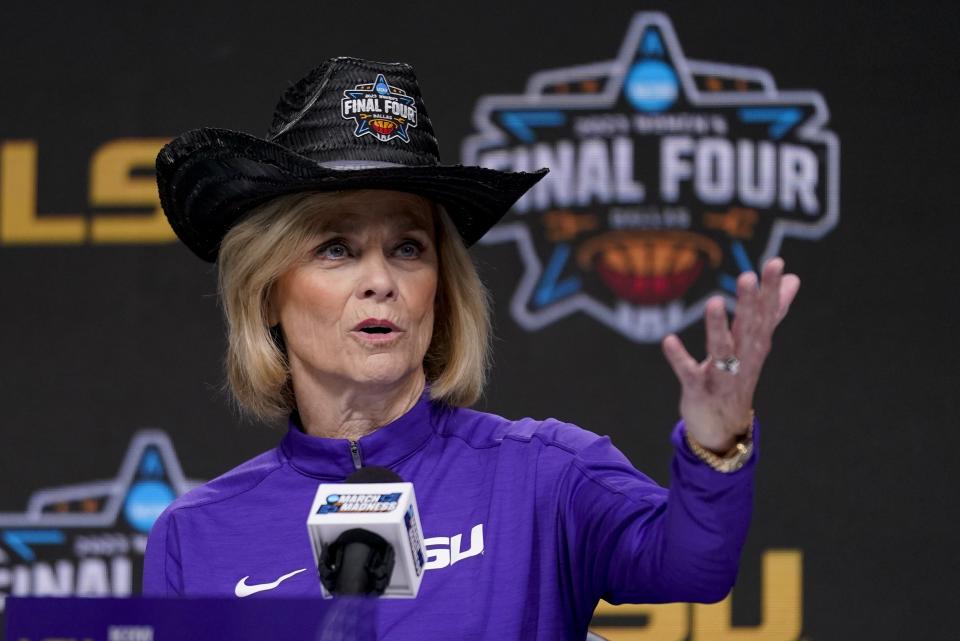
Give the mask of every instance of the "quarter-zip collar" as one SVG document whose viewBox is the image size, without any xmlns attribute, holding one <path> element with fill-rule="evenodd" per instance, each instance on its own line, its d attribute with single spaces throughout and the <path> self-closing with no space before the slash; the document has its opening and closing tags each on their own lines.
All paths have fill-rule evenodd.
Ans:
<svg viewBox="0 0 960 641">
<path fill-rule="evenodd" d="M 364 466 L 372 465 L 390 467 L 422 447 L 434 433 L 434 423 L 441 406 L 429 400 L 429 387 L 426 387 L 418 400 L 411 409 L 393 421 L 356 440 L 317 437 L 305 434 L 292 418 L 288 422 L 288 431 L 281 443 L 281 452 L 295 469 L 307 475 L 325 478 L 342 479 L 356 470 L 355 462 L 358 456 Z M 356 444 L 356 452 L 351 445 Z"/>
</svg>

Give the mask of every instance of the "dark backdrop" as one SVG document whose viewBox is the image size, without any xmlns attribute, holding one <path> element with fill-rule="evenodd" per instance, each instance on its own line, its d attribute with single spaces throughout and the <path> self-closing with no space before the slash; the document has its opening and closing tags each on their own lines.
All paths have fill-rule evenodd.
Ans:
<svg viewBox="0 0 960 641">
<path fill-rule="evenodd" d="M 0 141 L 34 140 L 39 150 L 38 212 L 91 216 L 102 211 L 90 203 L 90 156 L 104 143 L 117 138 L 167 138 L 197 126 L 218 126 L 263 134 L 279 92 L 320 61 L 335 54 L 410 61 L 416 68 L 447 162 L 457 162 L 479 96 L 521 92 L 532 72 L 614 58 L 636 11 L 665 10 L 688 57 L 769 69 L 780 88 L 816 89 L 825 99 L 841 148 L 840 223 L 819 242 L 787 238 L 780 253 L 804 282 L 798 300 L 779 332 L 755 400 L 765 427 L 755 518 L 744 557 L 733 616 L 739 625 L 759 623 L 761 557 L 765 550 L 798 549 L 803 559 L 803 636 L 816 641 L 855 639 L 954 638 L 955 626 L 944 623 L 955 593 L 958 383 L 953 317 L 956 311 L 956 188 L 958 11 L 953 4 L 884 2 L 724 3 L 573 2 L 397 3 L 112 3 L 91 5 L 38 2 L 0 9 Z M 94 243 L 0 244 L 0 513 L 22 513 L 35 490 L 114 477 L 137 429 L 155 427 L 169 434 L 187 477 L 211 478 L 277 442 L 278 432 L 239 421 L 222 389 L 223 332 L 212 269 L 177 243 Z M 607 435 L 644 471 L 666 484 L 678 387 L 656 344 L 637 344 L 579 313 L 533 333 L 523 330 L 510 314 L 509 303 L 523 266 L 510 243 L 478 246 L 473 253 L 495 298 L 496 362 L 481 408 L 508 416 L 558 417 Z M 8 547 L 0 559 L 0 592 L 10 594 L 17 557 Z M 680 334 L 696 355 L 702 355 L 703 331 L 698 323 Z M 49 559 L 72 558 L 69 552 L 50 552 Z"/>
</svg>

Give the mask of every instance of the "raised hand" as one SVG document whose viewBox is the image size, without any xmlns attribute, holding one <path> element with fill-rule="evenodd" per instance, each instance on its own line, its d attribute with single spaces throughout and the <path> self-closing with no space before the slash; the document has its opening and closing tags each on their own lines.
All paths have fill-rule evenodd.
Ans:
<svg viewBox="0 0 960 641">
<path fill-rule="evenodd" d="M 678 337 L 672 334 L 663 339 L 662 349 L 682 386 L 680 412 L 689 435 L 706 448 L 721 454 L 733 448 L 737 436 L 745 432 L 749 423 L 755 388 L 764 362 L 770 350 L 773 332 L 787 312 L 799 289 L 800 281 L 796 275 L 784 273 L 784 261 L 777 256 L 764 264 L 760 284 L 754 272 L 743 272 L 737 280 L 737 297 L 733 327 L 729 327 L 723 297 L 716 296 L 707 300 L 705 317 L 707 357 L 699 363 L 690 355 Z"/>
</svg>

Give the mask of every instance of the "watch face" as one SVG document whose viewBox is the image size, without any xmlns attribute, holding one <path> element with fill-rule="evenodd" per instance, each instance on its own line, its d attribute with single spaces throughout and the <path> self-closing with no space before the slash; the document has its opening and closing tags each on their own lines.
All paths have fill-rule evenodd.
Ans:
<svg viewBox="0 0 960 641">
<path fill-rule="evenodd" d="M 738 470 L 745 465 L 749 458 L 753 448 L 752 442 L 742 444 L 738 444 L 738 452 L 734 455 L 727 459 L 722 459 L 722 467 L 717 469 L 726 472 L 732 472 Z"/>
<path fill-rule="evenodd" d="M 687 431 L 685 435 L 686 441 L 693 453 L 713 469 L 722 472 L 732 472 L 741 468 L 749 458 L 753 450 L 752 429 L 752 423 L 749 430 L 742 436 L 742 440 L 736 444 L 734 453 L 727 456 L 721 456 L 707 450 L 693 439 Z"/>
</svg>

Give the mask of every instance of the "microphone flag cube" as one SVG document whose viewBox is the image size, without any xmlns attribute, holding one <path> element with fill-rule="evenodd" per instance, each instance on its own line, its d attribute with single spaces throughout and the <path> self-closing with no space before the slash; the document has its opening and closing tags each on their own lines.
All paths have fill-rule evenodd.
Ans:
<svg viewBox="0 0 960 641">
<path fill-rule="evenodd" d="M 320 563 L 324 546 L 334 543 L 343 532 L 354 529 L 362 529 L 379 535 L 394 548 L 395 564 L 383 598 L 411 598 L 417 595 L 423 574 L 426 556 L 423 533 L 417 508 L 413 484 L 408 482 L 387 483 L 353 483 L 319 484 L 307 521 L 316 568 Z M 321 588 L 325 599 L 332 596 L 321 582 Z"/>
</svg>

